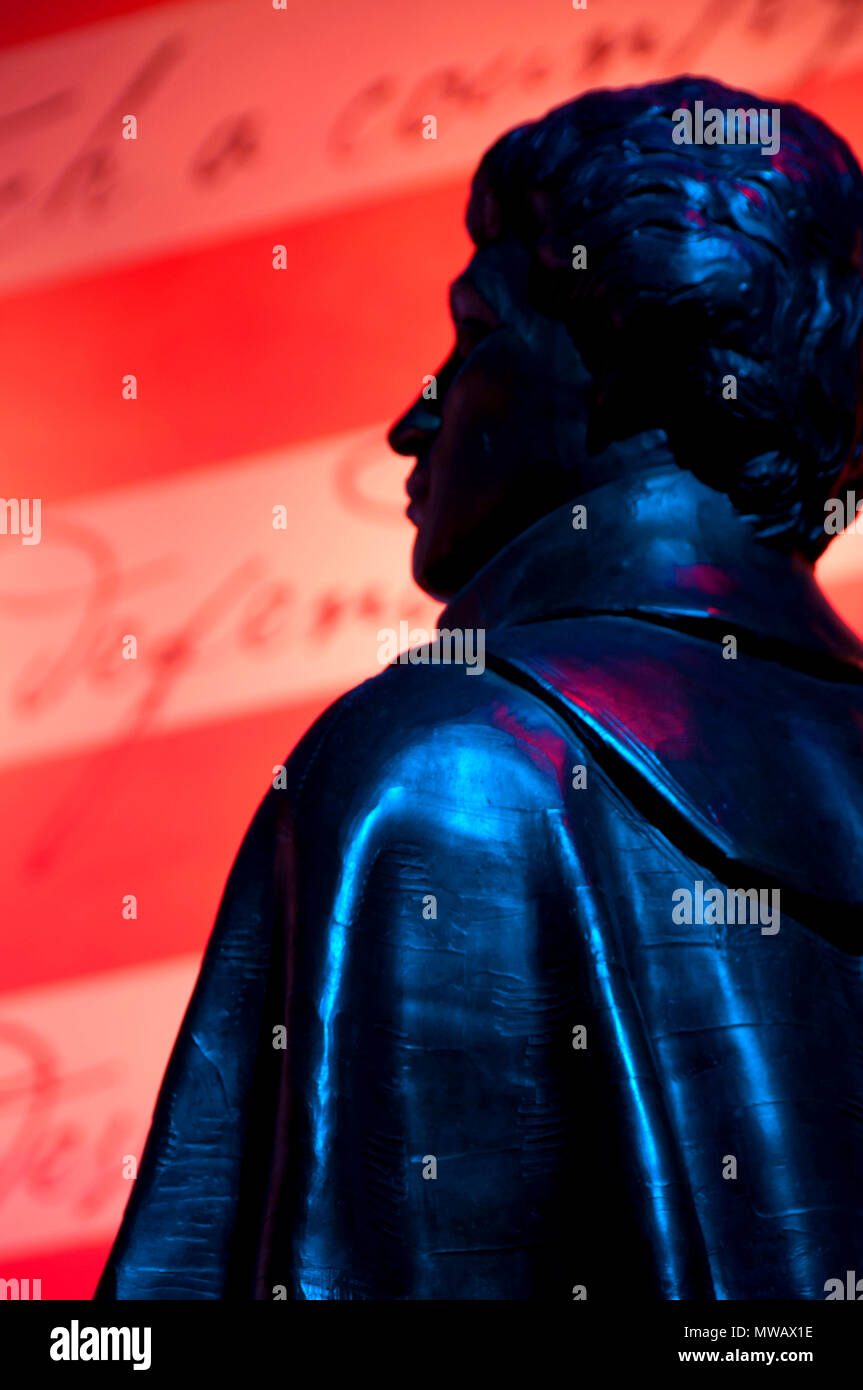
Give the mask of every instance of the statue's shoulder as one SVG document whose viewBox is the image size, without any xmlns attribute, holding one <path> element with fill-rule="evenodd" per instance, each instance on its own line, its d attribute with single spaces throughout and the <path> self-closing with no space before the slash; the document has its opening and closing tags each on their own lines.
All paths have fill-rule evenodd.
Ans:
<svg viewBox="0 0 863 1390">
<path fill-rule="evenodd" d="M 542 701 L 488 666 L 473 669 L 460 665 L 395 663 L 340 697 L 307 732 L 288 764 L 288 779 L 299 787 L 311 787 L 346 811 L 353 804 L 370 802 L 398 785 L 408 794 L 427 795 L 436 787 L 441 795 L 462 797 L 466 804 L 513 804 L 544 809 L 562 804 L 567 770 L 575 759 L 577 739 Z"/>
</svg>

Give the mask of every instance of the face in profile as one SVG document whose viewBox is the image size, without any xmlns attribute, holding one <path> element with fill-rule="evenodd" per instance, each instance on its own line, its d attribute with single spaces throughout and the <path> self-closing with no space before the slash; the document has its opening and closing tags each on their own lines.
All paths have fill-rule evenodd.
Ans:
<svg viewBox="0 0 863 1390">
<path fill-rule="evenodd" d="M 528 295 L 529 255 L 518 243 L 511 241 L 478 250 L 449 291 L 455 338 L 453 350 L 436 374 L 436 399 L 425 400 L 422 394 L 392 427 L 387 440 L 397 453 L 417 459 L 406 485 L 410 501 L 407 514 L 417 528 L 412 570 L 417 584 L 437 599 L 449 599 L 503 546 L 547 512 L 578 493 L 583 484 L 585 372 L 563 326 L 533 310 Z"/>
</svg>

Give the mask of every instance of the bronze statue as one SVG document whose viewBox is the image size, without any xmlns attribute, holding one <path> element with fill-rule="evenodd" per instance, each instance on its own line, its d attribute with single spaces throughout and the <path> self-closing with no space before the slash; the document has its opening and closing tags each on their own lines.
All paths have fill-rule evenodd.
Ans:
<svg viewBox="0 0 863 1390">
<path fill-rule="evenodd" d="M 863 987 L 863 649 L 818 591 L 812 565 L 828 541 L 824 507 L 861 479 L 863 177 L 846 144 L 809 113 L 692 76 L 655 85 L 589 94 L 505 135 L 481 160 L 467 213 L 476 254 L 451 288 L 456 342 L 435 383 L 391 429 L 391 446 L 417 461 L 409 478 L 416 581 L 446 603 L 438 643 L 343 696 L 309 731 L 287 762 L 287 785 L 266 795 L 239 853 L 160 1094 L 141 1171 L 97 1296 L 110 1299 L 617 1299 L 622 1282 L 649 1299 L 832 1298 L 860 1257 L 863 1228 Z M 453 634 L 482 634 L 482 672 L 453 659 Z"/>
</svg>

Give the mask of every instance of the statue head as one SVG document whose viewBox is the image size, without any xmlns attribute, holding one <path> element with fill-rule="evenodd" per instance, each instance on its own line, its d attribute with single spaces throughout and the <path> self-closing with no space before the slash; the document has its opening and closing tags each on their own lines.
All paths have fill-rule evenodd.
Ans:
<svg viewBox="0 0 863 1390">
<path fill-rule="evenodd" d="M 503 136 L 484 156 L 473 179 L 466 221 L 476 252 L 450 289 L 456 343 L 434 381 L 389 431 L 390 446 L 417 461 L 407 483 L 415 525 L 414 577 L 430 594 L 448 599 L 508 542 L 550 510 L 608 480 L 668 461 L 728 496 L 758 541 L 813 562 L 827 544 L 825 501 L 850 491 L 861 474 L 863 305 L 863 174 L 846 144 L 822 122 L 795 104 L 770 102 L 711 80 L 686 75 L 666 82 L 587 94 Z"/>
</svg>

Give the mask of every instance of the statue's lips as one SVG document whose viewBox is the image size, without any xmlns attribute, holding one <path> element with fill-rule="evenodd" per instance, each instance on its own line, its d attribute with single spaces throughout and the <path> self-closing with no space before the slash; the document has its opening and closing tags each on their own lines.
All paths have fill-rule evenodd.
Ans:
<svg viewBox="0 0 863 1390">
<path fill-rule="evenodd" d="M 428 466 L 419 462 L 406 480 L 405 488 L 410 501 L 406 511 L 407 517 L 417 526 L 421 525 L 424 515 L 424 504 L 428 496 L 429 486 Z"/>
</svg>

